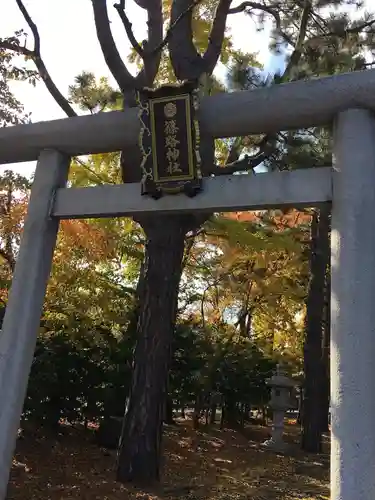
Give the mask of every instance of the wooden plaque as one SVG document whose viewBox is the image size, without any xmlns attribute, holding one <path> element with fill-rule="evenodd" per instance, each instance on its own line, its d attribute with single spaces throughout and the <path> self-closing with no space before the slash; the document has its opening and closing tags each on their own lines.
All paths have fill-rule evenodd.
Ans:
<svg viewBox="0 0 375 500">
<path fill-rule="evenodd" d="M 142 158 L 141 164 L 142 182 L 142 194 L 158 198 L 165 193 L 173 194 L 183 192 L 189 196 L 195 196 L 201 189 L 202 177 L 200 167 L 201 162 L 199 147 L 199 126 L 195 115 L 199 105 L 197 88 L 193 83 L 188 82 L 178 86 L 164 86 L 154 90 L 145 88 L 137 92 L 137 101 L 141 126 L 139 142 Z"/>
</svg>

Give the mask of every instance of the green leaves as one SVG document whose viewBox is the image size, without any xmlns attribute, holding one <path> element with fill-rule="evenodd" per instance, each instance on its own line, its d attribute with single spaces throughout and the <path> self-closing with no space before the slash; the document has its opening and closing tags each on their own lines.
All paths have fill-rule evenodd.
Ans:
<svg viewBox="0 0 375 500">
<path fill-rule="evenodd" d="M 18 50 L 13 51 L 12 47 L 18 48 L 22 49 L 25 42 L 25 31 L 19 30 L 11 36 L 0 39 L 0 126 L 13 125 L 29 122 L 29 115 L 25 113 L 23 104 L 17 99 L 11 90 L 9 84 L 12 80 L 21 81 L 27 81 L 35 86 L 36 82 L 40 78 L 37 71 L 28 69 L 25 65 L 18 65 L 16 57 Z"/>
<path fill-rule="evenodd" d="M 101 77 L 98 81 L 93 73 L 87 72 L 83 72 L 76 77 L 73 85 L 69 86 L 69 98 L 73 103 L 78 105 L 81 110 L 93 113 L 99 112 L 108 109 L 121 109 L 122 103 L 122 95 L 119 91 L 115 91 L 109 84 L 107 78 Z"/>
<path fill-rule="evenodd" d="M 24 408 L 24 418 L 55 427 L 61 419 L 72 423 L 85 421 L 98 422 L 103 415 L 122 415 L 124 403 L 130 380 L 130 364 L 132 353 L 132 342 L 125 342 L 115 337 L 110 325 L 103 323 L 98 323 L 91 326 L 91 332 L 74 339 L 62 323 L 50 317 L 44 320 L 44 333 L 39 337 L 31 372 L 27 396 Z M 78 319 L 77 328 L 82 328 Z M 53 328 L 53 332 L 48 331 L 49 327 Z"/>
<path fill-rule="evenodd" d="M 236 336 L 233 328 L 224 325 L 220 326 L 210 325 L 209 327 L 203 328 L 193 321 L 188 320 L 177 325 L 174 342 L 174 353 L 172 367 L 170 375 L 170 390 L 176 402 L 183 406 L 191 404 L 199 394 L 206 400 L 214 393 L 219 393 L 227 399 L 231 397 L 238 402 L 250 401 L 254 404 L 267 397 L 266 379 L 271 373 L 274 363 L 260 351 L 252 341 Z"/>
</svg>

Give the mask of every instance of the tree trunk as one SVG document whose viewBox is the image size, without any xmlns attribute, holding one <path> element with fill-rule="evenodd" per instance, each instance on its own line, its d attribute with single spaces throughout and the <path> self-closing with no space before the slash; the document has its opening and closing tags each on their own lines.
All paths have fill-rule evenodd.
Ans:
<svg viewBox="0 0 375 500">
<path fill-rule="evenodd" d="M 225 416 L 226 418 L 225 411 L 225 404 L 223 404 L 221 410 L 220 428 L 221 429 L 223 429 L 225 426 Z"/>
<path fill-rule="evenodd" d="M 251 338 L 251 334 L 252 322 L 253 312 L 252 308 L 249 308 L 246 319 L 246 336 L 247 338 Z"/>
<path fill-rule="evenodd" d="M 267 411 L 267 407 L 263 405 L 262 408 L 262 424 L 263 426 L 267 426 L 268 422 L 267 415 L 268 417 Z"/>
<path fill-rule="evenodd" d="M 133 482 L 137 484 L 147 485 L 159 480 L 162 433 L 162 426 L 171 348 L 176 316 L 179 284 L 182 271 L 182 263 L 186 233 L 203 222 L 191 215 L 173 215 L 169 216 L 148 216 L 139 221 L 144 229 L 146 237 L 144 272 L 144 281 L 140 291 L 139 317 L 137 327 L 137 343 L 135 351 L 134 366 L 128 409 L 124 421 L 118 453 L 117 480 L 121 482 Z"/>
<path fill-rule="evenodd" d="M 172 398 L 168 395 L 166 399 L 165 408 L 165 416 L 164 420 L 166 424 L 171 425 L 175 425 L 175 422 L 173 416 L 173 402 Z"/>
<path fill-rule="evenodd" d="M 329 418 L 330 396 L 330 294 L 331 290 L 330 283 L 330 267 L 328 264 L 326 275 L 326 298 L 324 318 L 323 343 L 322 356 L 323 380 L 321 395 L 322 398 L 320 406 L 321 410 L 321 429 L 323 433 L 329 432 Z"/>
<path fill-rule="evenodd" d="M 142 289 L 144 285 L 145 275 L 144 277 L 145 263 L 143 260 L 140 267 L 138 281 L 135 293 L 133 309 L 131 311 L 129 315 L 130 319 L 126 331 L 126 338 L 130 337 L 134 337 L 136 332 L 139 318 L 140 310 L 140 302 L 142 294 Z"/>
<path fill-rule="evenodd" d="M 233 428 L 237 428 L 238 426 L 238 410 L 236 401 L 231 398 L 227 398 L 225 402 L 225 421 L 228 425 L 229 427 Z"/>
<path fill-rule="evenodd" d="M 245 423 L 245 414 L 246 410 L 245 405 L 244 403 L 240 403 L 239 406 L 240 424 L 240 426 L 243 430 Z"/>
<path fill-rule="evenodd" d="M 244 407 L 244 418 L 245 422 L 249 422 L 251 418 L 251 404 L 247 403 L 246 403 Z"/>
<path fill-rule="evenodd" d="M 201 411 L 201 405 L 202 407 L 201 401 L 202 399 L 200 394 L 198 394 L 195 401 L 193 416 L 192 420 L 193 424 L 193 427 L 196 431 L 199 427 Z"/>
<path fill-rule="evenodd" d="M 251 331 L 253 315 L 253 309 L 249 307 L 249 308 L 245 309 L 240 312 L 238 322 L 237 320 L 237 325 L 239 329 L 240 335 L 245 338 L 251 338 Z"/>
<path fill-rule="evenodd" d="M 214 425 L 216 421 L 217 405 L 216 403 L 212 403 L 211 405 L 210 412 L 210 422 L 209 420 L 210 425 Z"/>
<path fill-rule="evenodd" d="M 298 410 L 297 423 L 298 425 L 302 425 L 302 421 L 303 421 L 302 417 L 303 413 L 303 404 L 304 398 L 303 393 L 303 389 L 304 388 L 300 387 L 300 396 L 298 402 Z"/>
<path fill-rule="evenodd" d="M 317 453 L 321 452 L 322 446 L 321 417 L 320 405 L 322 398 L 321 393 L 323 382 L 322 351 L 322 344 L 323 322 L 325 303 L 324 288 L 329 252 L 329 231 L 330 207 L 327 205 L 314 212 L 311 228 L 310 259 L 310 270 L 311 274 L 307 299 L 306 329 L 304 351 L 304 370 L 305 374 L 304 395 L 302 418 L 302 447 L 305 451 Z"/>
</svg>

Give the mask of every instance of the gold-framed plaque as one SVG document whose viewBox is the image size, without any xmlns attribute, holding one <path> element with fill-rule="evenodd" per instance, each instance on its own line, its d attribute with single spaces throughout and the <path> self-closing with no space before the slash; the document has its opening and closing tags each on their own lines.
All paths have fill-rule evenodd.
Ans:
<svg viewBox="0 0 375 500">
<path fill-rule="evenodd" d="M 169 85 L 154 89 L 145 88 L 137 91 L 137 102 L 141 127 L 139 139 L 139 145 L 141 152 L 142 194 L 151 196 L 157 199 L 164 194 L 174 194 L 183 192 L 189 196 L 194 196 L 201 190 L 202 184 L 199 132 L 199 126 L 196 115 L 199 105 L 197 85 L 192 82 L 186 82 L 180 85 Z"/>
</svg>

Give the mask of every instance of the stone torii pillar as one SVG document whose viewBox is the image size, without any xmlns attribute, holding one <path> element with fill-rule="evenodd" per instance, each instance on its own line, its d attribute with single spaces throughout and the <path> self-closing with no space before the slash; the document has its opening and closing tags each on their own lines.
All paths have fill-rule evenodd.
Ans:
<svg viewBox="0 0 375 500">
<path fill-rule="evenodd" d="M 23 231 L 20 249 L 16 264 L 0 338 L 0 500 L 5 500 L 9 474 L 15 443 L 28 382 L 28 378 L 34 354 L 44 297 L 49 276 L 59 223 L 58 218 L 51 218 L 50 213 L 55 190 L 66 185 L 70 162 L 70 157 L 53 150 L 43 150 L 40 155 L 37 165 L 26 218 Z"/>
<path fill-rule="evenodd" d="M 335 129 L 332 222 L 331 335 L 331 496 L 331 500 L 375 500 L 375 223 L 375 119 L 371 112 L 363 109 L 351 109 L 338 115 Z"/>
</svg>

